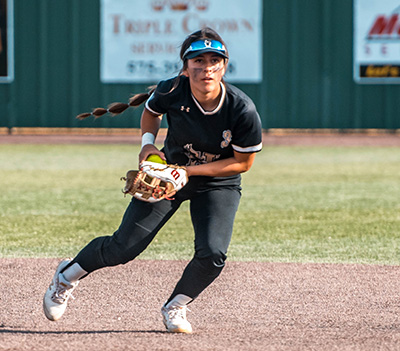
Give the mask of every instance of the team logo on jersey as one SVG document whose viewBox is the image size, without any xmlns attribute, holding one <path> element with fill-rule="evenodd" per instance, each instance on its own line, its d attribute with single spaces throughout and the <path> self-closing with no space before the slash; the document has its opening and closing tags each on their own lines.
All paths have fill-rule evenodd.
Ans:
<svg viewBox="0 0 400 351">
<path fill-rule="evenodd" d="M 190 112 L 190 107 L 181 106 L 180 110 L 183 111 Z"/>
<path fill-rule="evenodd" d="M 225 148 L 228 147 L 232 139 L 232 132 L 229 130 L 225 130 L 224 132 L 223 130 L 222 136 L 224 140 L 221 143 L 221 148 Z"/>
<path fill-rule="evenodd" d="M 217 155 L 205 152 L 199 151 L 194 150 L 192 144 L 186 144 L 184 147 L 185 151 L 185 155 L 187 156 L 189 160 L 186 166 L 203 164 L 215 161 L 219 159 L 221 155 Z"/>
</svg>

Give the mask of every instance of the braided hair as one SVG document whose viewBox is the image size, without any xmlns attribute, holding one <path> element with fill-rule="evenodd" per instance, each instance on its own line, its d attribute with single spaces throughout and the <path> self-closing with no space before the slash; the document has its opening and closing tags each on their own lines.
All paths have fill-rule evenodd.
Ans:
<svg viewBox="0 0 400 351">
<path fill-rule="evenodd" d="M 111 113 L 114 116 L 120 114 L 130 107 L 135 107 L 139 106 L 147 100 L 155 90 L 156 86 L 151 86 L 148 92 L 136 94 L 129 99 L 128 103 L 117 102 L 111 103 L 107 108 L 102 108 L 98 107 L 93 109 L 92 112 L 84 113 L 79 114 L 76 118 L 82 120 L 90 116 L 94 116 L 96 118 L 100 117 L 107 113 Z"/>
</svg>

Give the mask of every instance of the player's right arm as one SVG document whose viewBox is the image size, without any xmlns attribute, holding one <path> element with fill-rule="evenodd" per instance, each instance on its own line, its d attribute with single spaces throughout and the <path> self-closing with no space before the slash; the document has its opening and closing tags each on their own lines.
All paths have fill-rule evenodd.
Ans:
<svg viewBox="0 0 400 351">
<path fill-rule="evenodd" d="M 142 140 L 150 135 L 145 136 L 146 133 L 151 133 L 154 137 L 154 141 L 157 136 L 158 132 L 160 128 L 162 118 L 162 114 L 158 115 L 151 112 L 146 108 L 144 108 L 141 118 L 141 128 Z M 142 148 L 139 154 L 139 163 L 147 159 L 148 155 L 154 154 L 158 155 L 165 160 L 165 156 L 162 152 L 157 149 L 155 145 L 151 143 L 144 145 L 142 141 Z"/>
</svg>

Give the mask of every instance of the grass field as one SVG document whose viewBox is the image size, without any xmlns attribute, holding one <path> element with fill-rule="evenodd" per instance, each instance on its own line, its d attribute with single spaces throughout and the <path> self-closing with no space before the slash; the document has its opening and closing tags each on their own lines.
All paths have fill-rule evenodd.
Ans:
<svg viewBox="0 0 400 351">
<path fill-rule="evenodd" d="M 243 261 L 303 262 L 400 264 L 400 148 L 344 147 L 277 147 L 266 147 L 258 154 L 253 168 L 243 176 L 243 196 L 236 222 L 229 254 L 231 260 Z M 124 184 L 118 179 L 130 168 L 136 168 L 138 146 L 126 145 L 0 145 L 0 257 L 55 257 L 74 256 L 88 241 L 97 236 L 112 234 L 118 225 L 130 198 L 124 197 L 120 190 Z M 148 249 L 139 257 L 146 259 L 189 259 L 193 252 L 193 235 L 187 203 L 162 230 Z"/>
</svg>

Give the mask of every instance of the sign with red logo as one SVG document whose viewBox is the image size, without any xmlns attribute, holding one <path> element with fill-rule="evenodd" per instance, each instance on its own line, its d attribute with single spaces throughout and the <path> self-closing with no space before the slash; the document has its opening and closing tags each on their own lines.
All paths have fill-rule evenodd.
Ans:
<svg viewBox="0 0 400 351">
<path fill-rule="evenodd" d="M 356 82 L 361 83 L 394 84 L 400 84 L 400 0 L 355 0 L 354 5 L 354 78 Z"/>
<path fill-rule="evenodd" d="M 218 32 L 227 44 L 230 58 L 225 79 L 231 82 L 255 83 L 262 81 L 262 0 L 245 1 L 241 0 L 101 0 L 101 81 L 105 83 L 154 83 L 177 75 L 182 66 L 179 57 L 180 45 L 189 34 L 200 29 L 205 26 L 209 26 Z"/>
</svg>

